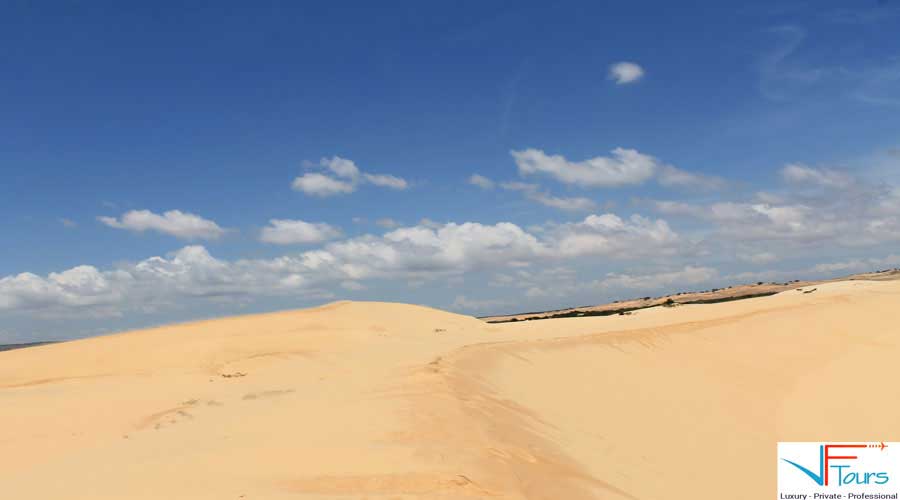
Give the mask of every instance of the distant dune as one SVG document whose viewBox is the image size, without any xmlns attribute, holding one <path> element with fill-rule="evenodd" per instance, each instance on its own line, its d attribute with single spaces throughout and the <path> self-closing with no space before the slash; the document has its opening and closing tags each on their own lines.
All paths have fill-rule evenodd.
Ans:
<svg viewBox="0 0 900 500">
<path fill-rule="evenodd" d="M 313 309 L 197 322 L 4 352 L 0 354 L 0 485 L 5 499 L 53 499 L 451 499 L 761 499 L 775 492 L 775 448 L 777 440 L 900 440 L 900 390 L 891 382 L 900 378 L 900 281 L 859 280 L 827 283 L 746 300 L 642 309 L 633 314 L 492 324 L 470 317 L 405 304 L 340 302 Z"/>
</svg>

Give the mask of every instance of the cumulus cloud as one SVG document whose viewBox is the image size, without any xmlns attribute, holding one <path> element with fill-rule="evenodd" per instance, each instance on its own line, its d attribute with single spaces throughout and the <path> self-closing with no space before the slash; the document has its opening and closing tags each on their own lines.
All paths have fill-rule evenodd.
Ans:
<svg viewBox="0 0 900 500">
<path fill-rule="evenodd" d="M 102 271 L 92 266 L 80 266 L 58 273 L 51 273 L 46 276 L 26 273 L 0 278 L 0 310 L 64 316 L 70 314 L 76 315 L 117 316 L 126 311 L 151 311 L 159 308 L 178 306 L 183 300 L 202 298 L 212 299 L 233 298 L 314 291 L 304 274 L 324 264 L 313 254 L 292 258 L 280 258 L 268 260 L 249 260 L 225 261 L 213 258 L 203 246 L 187 246 L 165 257 L 152 257 L 139 262 Z"/>
<path fill-rule="evenodd" d="M 318 172 L 309 172 L 295 178 L 291 185 L 293 189 L 312 196 L 325 197 L 352 193 L 362 184 L 368 183 L 377 186 L 397 190 L 405 190 L 410 186 L 405 179 L 393 175 L 365 173 L 351 160 L 335 156 L 331 158 L 322 158 L 317 166 L 332 175 L 331 176 Z"/>
<path fill-rule="evenodd" d="M 261 230 L 260 237 L 261 242 L 283 245 L 318 243 L 339 237 L 342 232 L 337 228 L 325 223 L 312 223 L 301 220 L 271 219 L 268 225 Z"/>
<path fill-rule="evenodd" d="M 346 159 L 336 156 L 329 158 L 322 158 L 320 161 L 320 165 L 326 168 L 339 177 L 356 180 L 360 175 L 360 170 L 352 160 Z"/>
<path fill-rule="evenodd" d="M 99 305 L 114 302 L 118 296 L 111 283 L 115 276 L 102 273 L 92 266 L 76 266 L 61 273 L 51 273 L 44 278 L 31 273 L 24 273 L 0 279 L 0 310 L 22 308 L 27 309 L 49 307 L 56 305 L 71 307 Z"/>
<path fill-rule="evenodd" d="M 624 61 L 612 64 L 609 69 L 609 78 L 619 85 L 634 83 L 638 81 L 643 77 L 645 73 L 642 67 L 635 63 Z"/>
<path fill-rule="evenodd" d="M 661 184 L 668 187 L 711 188 L 719 188 L 725 184 L 721 179 L 688 172 L 660 162 L 657 158 L 641 153 L 633 149 L 615 148 L 608 157 L 600 156 L 581 161 L 571 161 L 560 155 L 549 155 L 539 149 L 513 150 L 511 153 L 521 175 L 541 174 L 549 176 L 560 182 L 583 187 L 601 187 L 608 188 L 642 184 L 654 178 Z"/>
<path fill-rule="evenodd" d="M 560 155 L 548 155 L 541 150 L 529 149 L 511 152 L 521 175 L 541 174 L 548 175 L 563 183 L 580 185 L 587 187 L 616 187 L 640 184 L 652 178 L 657 168 L 657 159 L 631 149 L 617 148 L 612 151 L 612 157 L 597 157 L 579 162 L 572 162 Z"/>
<path fill-rule="evenodd" d="M 43 276 L 27 273 L 0 278 L 0 311 L 39 311 L 56 314 L 88 311 L 92 314 L 115 315 L 127 310 L 141 310 L 177 305 L 188 299 L 247 300 L 265 296 L 323 294 L 326 289 L 337 286 L 353 289 L 373 279 L 398 279 L 413 283 L 456 276 L 476 270 L 519 267 L 533 263 L 548 263 L 572 257 L 602 257 L 612 259 L 629 259 L 644 255 L 671 255 L 680 240 L 664 221 L 655 221 L 638 216 L 624 220 L 612 214 L 590 215 L 580 222 L 546 226 L 542 231 L 529 231 L 509 222 L 487 225 L 473 222 L 418 225 L 398 228 L 381 236 L 366 235 L 329 243 L 320 248 L 269 259 L 242 259 L 230 261 L 215 258 L 202 246 L 188 246 L 164 257 L 159 256 L 105 270 L 86 265 Z M 327 228 L 274 219 L 269 227 L 276 242 L 298 241 Z"/>
<path fill-rule="evenodd" d="M 227 232 L 213 221 L 194 214 L 174 210 L 166 211 L 162 215 L 146 210 L 132 210 L 124 214 L 119 218 L 104 216 L 97 217 L 99 221 L 109 227 L 137 232 L 154 231 L 184 239 L 218 239 Z"/>
<path fill-rule="evenodd" d="M 295 191 L 299 191 L 311 196 L 326 197 L 341 194 L 346 194 L 354 192 L 357 189 L 355 184 L 332 178 L 320 173 L 307 173 L 294 179 L 292 187 Z"/>
<path fill-rule="evenodd" d="M 557 225 L 545 231 L 546 237 L 554 238 L 554 252 L 563 257 L 580 257 L 592 255 L 603 255 L 621 258 L 633 258 L 649 255 L 658 257 L 677 253 L 680 241 L 678 234 L 662 219 L 653 220 L 639 215 L 632 215 L 627 221 L 614 214 L 607 213 L 600 215 L 593 214 L 578 222 Z"/>
<path fill-rule="evenodd" d="M 477 174 L 472 174 L 468 180 L 469 184 L 474 185 L 482 189 L 489 190 L 494 188 L 495 184 L 492 180 L 484 176 Z"/>
<path fill-rule="evenodd" d="M 596 209 L 597 205 L 594 201 L 583 197 L 558 197 L 550 195 L 541 191 L 537 185 L 518 182 L 508 182 L 501 185 L 505 190 L 519 191 L 523 193 L 526 198 L 546 206 L 566 211 L 579 212 L 587 212 Z"/>
</svg>

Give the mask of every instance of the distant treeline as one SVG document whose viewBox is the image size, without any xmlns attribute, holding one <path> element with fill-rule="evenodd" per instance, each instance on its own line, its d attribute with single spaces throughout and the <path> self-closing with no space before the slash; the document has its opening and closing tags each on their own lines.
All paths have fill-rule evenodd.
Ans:
<svg viewBox="0 0 900 500">
<path fill-rule="evenodd" d="M 5 351 L 24 348 L 32 347 L 49 344 L 56 343 L 51 341 L 52 342 L 34 342 L 30 343 L 10 344 L 0 344 L 0 352 Z"/>
<path fill-rule="evenodd" d="M 677 302 L 670 298 L 663 302 L 655 304 L 644 306 L 602 310 L 580 310 L 576 309 L 564 312 L 528 317 L 522 319 L 514 318 L 502 320 L 497 320 L 487 321 L 490 323 L 501 323 L 563 318 L 580 317 L 620 315 L 631 314 L 631 312 L 656 306 L 672 307 L 680 305 L 693 304 L 708 304 L 726 302 L 768 296 L 774 295 L 781 292 L 777 291 L 766 292 L 706 299 L 699 299 L 681 302 Z"/>
</svg>

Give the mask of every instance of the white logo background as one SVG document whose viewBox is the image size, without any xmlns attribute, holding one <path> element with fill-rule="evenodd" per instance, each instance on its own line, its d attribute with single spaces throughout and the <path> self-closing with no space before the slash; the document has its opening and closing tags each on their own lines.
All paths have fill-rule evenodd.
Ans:
<svg viewBox="0 0 900 500">
<path fill-rule="evenodd" d="M 883 494 L 891 496 L 874 498 L 898 498 L 900 491 L 900 442 L 884 442 L 885 448 L 881 449 L 881 443 L 861 441 L 852 443 L 830 442 L 778 442 L 778 466 L 777 464 L 778 499 L 795 498 L 805 498 L 811 500 L 815 498 L 841 498 L 845 500 L 853 499 L 847 494 Z M 831 459 L 829 463 L 829 486 L 820 486 L 804 472 L 788 463 L 784 459 L 792 461 L 810 470 L 813 474 L 818 475 L 820 468 L 820 444 L 856 444 L 877 445 L 879 448 L 831 448 L 830 456 L 858 456 L 856 460 L 842 459 Z M 849 484 L 839 485 L 839 470 L 846 476 L 849 472 L 858 473 L 861 481 L 866 472 L 887 472 L 889 479 L 884 485 L 876 484 L 875 478 L 871 478 L 869 484 Z M 816 492 L 821 495 L 830 494 L 841 494 L 841 497 L 815 496 Z M 837 470 L 836 466 L 850 466 Z M 787 495 L 807 495 L 805 497 Z"/>
</svg>

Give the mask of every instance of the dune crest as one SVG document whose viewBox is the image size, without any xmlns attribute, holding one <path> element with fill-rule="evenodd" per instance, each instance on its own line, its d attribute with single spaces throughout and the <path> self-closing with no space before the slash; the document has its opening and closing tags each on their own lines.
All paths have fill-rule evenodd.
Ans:
<svg viewBox="0 0 900 500">
<path fill-rule="evenodd" d="M 715 304 L 649 308 L 628 316 L 590 317 L 498 324 L 420 306 L 386 303 L 339 302 L 312 309 L 195 322 L 0 353 L 0 482 L 11 499 L 209 498 L 568 499 L 719 498 L 724 488 L 733 498 L 757 499 L 773 492 L 776 440 L 900 440 L 900 398 L 888 396 L 880 381 L 898 379 L 900 282 L 851 281 L 818 285 L 814 294 L 791 290 L 773 296 Z"/>
</svg>

